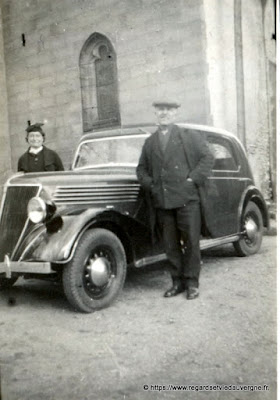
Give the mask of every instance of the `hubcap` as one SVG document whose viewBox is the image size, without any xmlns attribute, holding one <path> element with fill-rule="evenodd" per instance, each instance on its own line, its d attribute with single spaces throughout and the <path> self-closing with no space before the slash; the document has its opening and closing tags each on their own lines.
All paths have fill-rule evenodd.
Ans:
<svg viewBox="0 0 280 400">
<path fill-rule="evenodd" d="M 99 287 L 104 285 L 108 282 L 109 278 L 110 263 L 109 262 L 105 257 L 98 257 L 95 259 L 91 259 L 89 260 L 89 264 L 87 267 L 89 277 L 92 283 L 93 284 Z"/>
<path fill-rule="evenodd" d="M 83 280 L 84 288 L 88 295 L 93 299 L 99 299 L 103 297 L 108 293 L 113 282 L 115 278 L 116 272 L 116 267 L 114 257 L 112 252 L 110 248 L 105 246 L 101 246 L 95 248 L 91 253 L 89 257 L 86 261 L 84 267 L 84 273 Z"/>
<path fill-rule="evenodd" d="M 250 218 L 246 220 L 245 225 L 246 234 L 249 239 L 253 242 L 255 239 L 257 235 L 258 231 L 258 226 L 255 221 L 251 218 Z"/>
</svg>

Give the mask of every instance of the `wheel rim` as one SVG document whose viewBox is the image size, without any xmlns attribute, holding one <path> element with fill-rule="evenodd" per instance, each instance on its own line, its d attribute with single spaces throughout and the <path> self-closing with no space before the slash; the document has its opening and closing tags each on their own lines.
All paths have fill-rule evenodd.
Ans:
<svg viewBox="0 0 280 400">
<path fill-rule="evenodd" d="M 90 297 L 95 299 L 104 297 L 108 292 L 116 276 L 116 262 L 113 253 L 109 247 L 103 246 L 99 246 L 94 249 L 86 260 L 84 265 L 83 274 L 83 280 L 84 288 L 87 293 Z"/>
<path fill-rule="evenodd" d="M 247 245 L 251 247 L 255 245 L 258 241 L 260 236 L 260 227 L 258 223 L 258 219 L 254 213 L 248 213 L 245 218 L 244 224 L 245 234 L 245 240 Z"/>
</svg>

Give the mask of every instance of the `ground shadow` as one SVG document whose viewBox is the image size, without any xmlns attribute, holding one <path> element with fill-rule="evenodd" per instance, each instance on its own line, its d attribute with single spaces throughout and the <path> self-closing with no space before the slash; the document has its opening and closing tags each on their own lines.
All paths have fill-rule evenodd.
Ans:
<svg viewBox="0 0 280 400">
<path fill-rule="evenodd" d="M 29 280 L 19 279 L 17 283 L 12 287 L 7 289 L 1 290 L 1 303 L 9 307 L 26 306 L 36 309 L 53 308 L 62 308 L 66 310 L 70 310 L 70 307 L 64 294 L 63 289 L 61 284 L 52 282 L 33 279 Z"/>
</svg>

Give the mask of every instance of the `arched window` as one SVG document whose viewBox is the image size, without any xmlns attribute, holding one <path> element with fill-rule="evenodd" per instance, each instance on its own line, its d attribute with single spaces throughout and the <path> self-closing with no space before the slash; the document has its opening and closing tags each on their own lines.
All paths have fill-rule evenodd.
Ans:
<svg viewBox="0 0 280 400">
<path fill-rule="evenodd" d="M 120 118 L 118 94 L 118 85 L 116 59 L 116 55 L 112 45 L 106 37 L 98 33 L 94 33 L 88 38 L 83 47 L 80 56 L 80 74 L 82 99 L 83 127 L 84 133 L 95 128 L 116 126 L 120 126 Z"/>
</svg>

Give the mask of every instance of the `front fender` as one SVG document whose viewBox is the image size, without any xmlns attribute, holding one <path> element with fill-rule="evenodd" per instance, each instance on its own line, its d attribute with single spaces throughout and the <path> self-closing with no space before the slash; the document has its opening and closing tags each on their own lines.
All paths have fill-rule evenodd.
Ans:
<svg viewBox="0 0 280 400">
<path fill-rule="evenodd" d="M 70 215 L 62 217 L 63 225 L 59 231 L 54 233 L 48 233 L 45 227 L 41 228 L 37 235 L 26 247 L 20 257 L 20 260 L 27 260 L 46 261 L 55 263 L 60 262 L 67 262 L 71 254 L 71 251 L 78 237 L 87 225 L 89 221 L 92 221 L 97 214 L 105 210 L 101 209 L 89 209 L 78 215 Z"/>
</svg>

